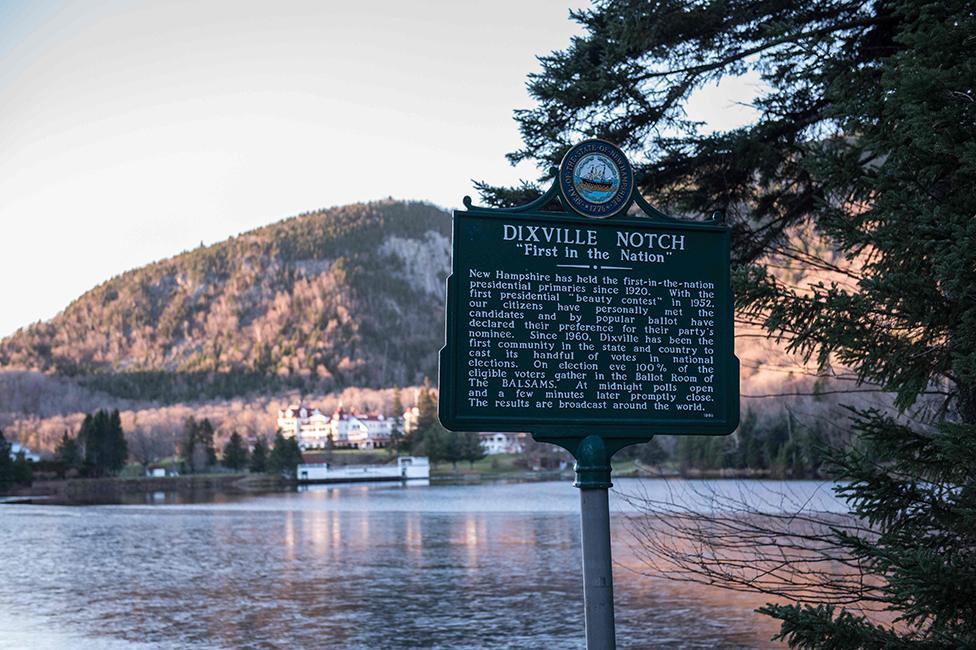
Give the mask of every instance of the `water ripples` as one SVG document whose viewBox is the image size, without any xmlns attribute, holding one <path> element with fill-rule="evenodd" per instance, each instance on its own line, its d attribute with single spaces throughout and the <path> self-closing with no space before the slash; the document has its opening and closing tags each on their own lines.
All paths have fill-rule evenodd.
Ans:
<svg viewBox="0 0 976 650">
<path fill-rule="evenodd" d="M 83 647 L 113 649 L 122 647 L 197 648 L 583 648 L 577 492 L 563 482 L 534 484 L 413 487 L 355 486 L 256 496 L 221 496 L 204 503 L 75 507 L 18 505 L 0 506 L 0 647 Z M 634 563 L 623 525 L 615 525 L 614 542 L 618 638 L 620 648 L 767 647 L 776 625 L 751 611 L 762 602 L 746 596 L 647 578 L 627 569 Z M 614 499 L 615 510 L 627 510 L 626 501 Z"/>
</svg>

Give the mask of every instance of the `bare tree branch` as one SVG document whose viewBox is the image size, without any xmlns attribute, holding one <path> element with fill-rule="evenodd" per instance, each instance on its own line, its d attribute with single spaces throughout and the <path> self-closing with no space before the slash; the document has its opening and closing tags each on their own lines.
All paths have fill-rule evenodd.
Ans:
<svg viewBox="0 0 976 650">
<path fill-rule="evenodd" d="M 638 512 L 627 519 L 627 526 L 634 538 L 633 550 L 646 568 L 639 573 L 676 580 L 717 586 L 735 591 L 758 593 L 793 602 L 813 602 L 841 605 L 867 612 L 884 612 L 880 578 L 870 573 L 865 563 L 837 540 L 840 533 L 860 538 L 869 543 L 878 537 L 873 529 L 847 514 L 817 510 L 813 501 L 826 493 L 827 486 L 803 500 L 786 488 L 758 492 L 755 484 L 740 484 L 736 494 L 721 492 L 711 486 L 699 487 L 684 483 L 680 491 L 670 482 L 666 499 L 654 499 L 643 490 L 621 496 Z"/>
</svg>

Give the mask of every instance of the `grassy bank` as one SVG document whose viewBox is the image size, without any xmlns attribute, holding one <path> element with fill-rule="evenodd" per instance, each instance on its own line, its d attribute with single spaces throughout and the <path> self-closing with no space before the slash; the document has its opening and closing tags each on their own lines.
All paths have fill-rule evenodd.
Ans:
<svg viewBox="0 0 976 650">
<path fill-rule="evenodd" d="M 527 466 L 526 457 L 514 454 L 498 454 L 485 457 L 473 463 L 465 462 L 459 462 L 456 466 L 451 463 L 445 462 L 434 464 L 431 469 L 431 477 L 438 479 L 479 480 L 536 480 L 542 478 L 555 478 L 561 476 L 572 476 L 572 466 L 561 471 L 557 469 L 533 469 Z"/>
</svg>

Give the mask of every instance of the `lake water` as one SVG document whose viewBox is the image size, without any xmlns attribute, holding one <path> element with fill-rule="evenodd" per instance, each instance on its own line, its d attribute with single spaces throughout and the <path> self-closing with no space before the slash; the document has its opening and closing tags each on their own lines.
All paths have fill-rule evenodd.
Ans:
<svg viewBox="0 0 976 650">
<path fill-rule="evenodd" d="M 321 486 L 303 491 L 257 495 L 214 495 L 187 503 L 167 494 L 148 495 L 150 503 L 85 506 L 0 505 L 0 647 L 5 648 L 472 648 L 583 648 L 578 491 L 568 482 L 407 486 L 388 484 Z M 844 511 L 821 482 L 699 482 L 617 479 L 611 495 L 617 635 L 620 648 L 768 648 L 777 624 L 751 611 L 766 599 L 640 575 L 625 521 L 634 511 L 622 494 L 664 495 L 669 489 L 705 486 L 719 490 L 756 491 L 757 499 L 777 503 L 770 495 L 785 490 L 819 510 Z"/>
</svg>

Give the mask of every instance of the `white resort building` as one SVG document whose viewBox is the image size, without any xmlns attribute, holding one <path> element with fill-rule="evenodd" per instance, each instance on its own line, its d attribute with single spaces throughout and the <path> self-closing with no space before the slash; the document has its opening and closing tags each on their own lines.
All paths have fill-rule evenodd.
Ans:
<svg viewBox="0 0 976 650">
<path fill-rule="evenodd" d="M 407 408 L 403 415 L 403 431 L 408 434 L 414 432 L 418 427 L 420 413 L 418 406 Z"/>
<path fill-rule="evenodd" d="M 518 454 L 523 452 L 524 448 L 523 441 L 526 434 L 522 433 L 492 432 L 480 432 L 480 443 L 486 455 L 505 454 Z M 420 413 L 417 405 L 406 409 L 403 415 L 403 430 L 406 435 L 417 431 Z"/>
<path fill-rule="evenodd" d="M 505 454 L 518 454 L 523 452 L 524 447 L 522 442 L 525 434 L 521 433 L 497 432 L 480 432 L 481 445 L 484 450 L 486 455 Z"/>
<path fill-rule="evenodd" d="M 326 449 L 331 438 L 334 448 L 382 449 L 388 446 L 397 419 L 375 414 L 357 414 L 346 411 L 341 405 L 328 417 L 317 408 L 303 405 L 293 405 L 278 411 L 277 425 L 284 435 L 297 438 L 301 450 Z M 524 448 L 523 442 L 525 434 L 504 432 L 481 432 L 480 441 L 486 455 L 523 453 Z M 403 432 L 409 434 L 416 430 L 419 411 L 416 406 L 406 409 L 403 415 Z"/>
<path fill-rule="evenodd" d="M 340 448 L 378 449 L 388 446 L 395 422 L 394 418 L 373 414 L 353 414 L 345 411 L 340 405 L 331 416 L 325 416 L 319 409 L 300 405 L 293 405 L 278 412 L 277 426 L 285 435 L 294 436 L 303 450 L 312 449 L 322 449 L 328 446 L 330 436 L 334 446 Z"/>
<path fill-rule="evenodd" d="M 302 405 L 293 405 L 278 411 L 277 428 L 286 436 L 295 437 L 302 448 L 311 447 L 325 447 L 330 434 L 333 434 L 333 443 L 338 444 L 331 427 L 331 420 L 321 413 L 319 409 Z"/>
<path fill-rule="evenodd" d="M 374 449 L 386 447 L 389 443 L 394 424 L 394 419 L 374 414 L 354 414 L 346 412 L 340 405 L 331 417 L 331 425 L 336 444 L 364 449 Z"/>
<path fill-rule="evenodd" d="M 32 462 L 39 462 L 41 459 L 39 454 L 32 453 L 30 449 L 21 445 L 17 442 L 10 442 L 9 455 L 11 460 L 15 460 L 20 453 L 23 453 L 26 460 Z"/>
</svg>

